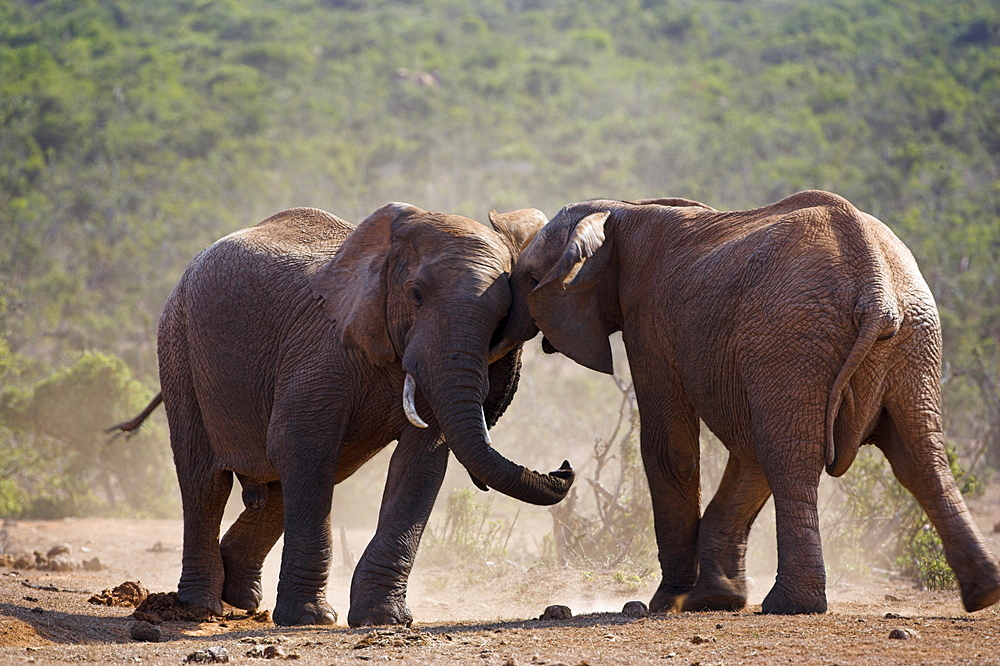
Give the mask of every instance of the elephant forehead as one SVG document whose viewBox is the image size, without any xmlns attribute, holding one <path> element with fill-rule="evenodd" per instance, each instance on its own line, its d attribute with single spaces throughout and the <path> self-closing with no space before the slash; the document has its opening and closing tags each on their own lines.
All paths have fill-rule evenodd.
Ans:
<svg viewBox="0 0 1000 666">
<path fill-rule="evenodd" d="M 509 270 L 511 261 L 510 251 L 497 234 L 487 235 L 483 233 L 456 233 L 446 230 L 434 230 L 427 233 L 410 233 L 406 235 L 404 247 L 410 261 L 417 261 L 420 265 L 434 266 L 441 270 L 499 272 Z"/>
<path fill-rule="evenodd" d="M 423 255 L 413 275 L 426 283 L 444 284 L 456 287 L 462 286 L 481 291 L 498 280 L 505 281 L 510 267 L 499 257 L 490 254 L 471 256 L 461 252 L 441 252 L 432 256 Z"/>
<path fill-rule="evenodd" d="M 397 228 L 398 232 L 403 233 L 410 237 L 416 236 L 422 239 L 432 240 L 450 237 L 460 242 L 467 239 L 473 241 L 477 240 L 488 243 L 499 248 L 502 244 L 502 240 L 499 234 L 491 227 L 470 218 L 458 215 L 435 213 L 425 213 L 406 218 L 404 223 Z"/>
</svg>

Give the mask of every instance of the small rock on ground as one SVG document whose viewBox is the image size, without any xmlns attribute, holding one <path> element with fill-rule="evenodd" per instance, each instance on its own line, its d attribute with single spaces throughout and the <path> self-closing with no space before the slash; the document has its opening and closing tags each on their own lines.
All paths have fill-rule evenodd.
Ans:
<svg viewBox="0 0 1000 666">
<path fill-rule="evenodd" d="M 648 617 L 649 613 L 647 605 L 641 601 L 630 601 L 625 604 L 621 612 L 623 616 L 633 619 Z"/>
<path fill-rule="evenodd" d="M 571 609 L 567 606 L 563 605 L 549 605 L 544 611 L 538 620 L 562 620 L 571 619 L 573 616 Z"/>
<path fill-rule="evenodd" d="M 146 621 L 135 621 L 129 629 L 131 638 L 137 641 L 152 642 L 159 642 L 162 636 L 162 632 L 160 628 Z"/>
<path fill-rule="evenodd" d="M 185 663 L 229 663 L 229 655 L 225 648 L 220 646 L 215 646 L 193 652 L 186 657 Z"/>
<path fill-rule="evenodd" d="M 895 628 L 889 632 L 888 638 L 898 640 L 909 640 L 917 637 L 917 631 L 907 628 Z"/>
</svg>

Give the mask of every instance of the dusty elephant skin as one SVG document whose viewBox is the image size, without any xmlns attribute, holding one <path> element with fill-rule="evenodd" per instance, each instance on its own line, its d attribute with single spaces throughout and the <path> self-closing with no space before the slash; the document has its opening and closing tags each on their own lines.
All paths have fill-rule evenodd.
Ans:
<svg viewBox="0 0 1000 666">
<path fill-rule="evenodd" d="M 229 235 L 196 256 L 167 300 L 158 331 L 160 380 L 183 503 L 184 541 L 178 596 L 186 609 L 222 613 L 221 601 L 252 611 L 260 604 L 263 560 L 284 530 L 285 537 L 274 622 L 285 625 L 335 622 L 336 616 L 324 598 L 332 545 L 329 518 L 333 488 L 393 439 L 399 442 L 391 460 L 376 533 L 358 564 L 351 588 L 350 625 L 408 623 L 412 618 L 405 602 L 406 584 L 419 540 L 444 474 L 450 449 L 478 483 L 531 503 L 548 504 L 561 500 L 573 481 L 572 469 L 541 475 L 510 462 L 489 446 L 487 430 L 508 405 L 518 380 L 520 348 L 488 365 L 490 343 L 510 305 L 508 274 L 521 243 L 545 221 L 537 210 L 491 215 L 492 227 L 458 216 L 427 212 L 406 204 L 388 204 L 355 228 L 323 210 L 302 208 L 283 211 L 253 227 Z M 246 508 L 219 543 L 219 527 L 234 472 L 242 483 Z M 411 388 L 405 401 L 413 426 L 404 415 L 404 383 Z"/>
<path fill-rule="evenodd" d="M 876 445 L 885 453 L 897 478 L 917 499 L 942 537 L 948 561 L 958 579 L 965 608 L 972 612 L 1000 601 L 1000 568 L 985 546 L 952 477 L 942 441 L 940 386 L 941 336 L 935 302 L 909 251 L 884 224 L 833 193 L 808 190 L 757 210 L 720 212 L 690 200 L 590 201 L 566 206 L 525 247 L 511 276 L 513 299 L 504 344 L 527 340 L 542 330 L 545 351 L 559 351 L 593 370 L 613 371 L 608 334 L 622 330 L 641 415 L 641 451 L 652 494 L 662 582 L 650 605 L 650 611 L 736 609 L 746 605 L 745 552 L 750 525 L 769 496 L 774 493 L 778 547 L 778 578 L 761 606 L 766 613 L 813 613 L 826 611 L 825 574 L 818 526 L 817 489 L 821 473 L 844 474 L 864 442 Z M 718 492 L 700 517 L 699 417 L 731 452 Z"/>
</svg>

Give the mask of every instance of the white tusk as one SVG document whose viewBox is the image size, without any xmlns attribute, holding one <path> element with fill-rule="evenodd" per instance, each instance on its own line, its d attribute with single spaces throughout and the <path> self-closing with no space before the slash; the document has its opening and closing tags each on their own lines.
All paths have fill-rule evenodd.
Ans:
<svg viewBox="0 0 1000 666">
<path fill-rule="evenodd" d="M 492 445 L 491 438 L 490 438 L 486 420 L 484 411 L 481 406 L 482 425 L 485 441 L 487 445 Z"/>
<path fill-rule="evenodd" d="M 421 428 L 425 428 L 429 425 L 421 419 L 415 406 L 415 381 L 411 374 L 407 373 L 405 377 L 403 392 L 403 408 L 409 422 L 416 427 Z"/>
</svg>

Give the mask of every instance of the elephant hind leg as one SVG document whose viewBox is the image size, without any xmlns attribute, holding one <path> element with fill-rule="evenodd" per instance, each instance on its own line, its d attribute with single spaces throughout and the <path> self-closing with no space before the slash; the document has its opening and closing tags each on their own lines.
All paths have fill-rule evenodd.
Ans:
<svg viewBox="0 0 1000 666">
<path fill-rule="evenodd" d="M 224 535 L 220 545 L 225 574 L 222 596 L 223 601 L 237 608 L 252 611 L 259 607 L 262 596 L 261 573 L 264 561 L 283 531 L 283 506 L 281 484 L 277 481 L 253 485 L 263 497 L 260 508 L 248 506 Z"/>
<path fill-rule="evenodd" d="M 191 426 L 176 424 L 177 419 L 170 419 L 171 443 L 174 454 L 183 507 L 183 540 L 182 571 L 178 586 L 178 597 L 186 609 L 196 614 L 221 615 L 223 611 L 221 600 L 224 572 L 219 542 L 219 532 L 224 510 L 233 485 L 232 472 L 215 468 L 215 461 L 199 416 Z"/>
<path fill-rule="evenodd" d="M 762 602 L 762 612 L 769 614 L 799 614 L 824 613 L 827 609 L 825 568 L 823 559 L 817 503 L 819 479 L 824 467 L 825 453 L 822 429 L 810 429 L 808 422 L 792 419 L 759 424 L 755 437 L 758 461 L 774 498 L 778 562 L 775 583 Z M 794 417 L 798 410 L 790 407 L 788 414 Z"/>
<path fill-rule="evenodd" d="M 762 470 L 755 461 L 739 459 L 731 453 L 720 486 L 701 519 L 698 539 L 699 561 L 699 576 L 694 587 L 684 600 L 682 611 L 735 610 L 745 607 L 747 599 L 745 561 L 747 541 L 751 525 L 771 494 Z"/>
<path fill-rule="evenodd" d="M 1000 566 L 991 554 L 962 497 L 951 471 L 937 418 L 928 426 L 926 415 L 939 413 L 916 409 L 903 412 L 889 404 L 888 414 L 880 424 L 877 444 L 885 454 L 897 479 L 912 493 L 941 537 L 947 561 L 958 579 L 964 607 L 970 612 L 985 608 L 1000 601 Z"/>
</svg>

